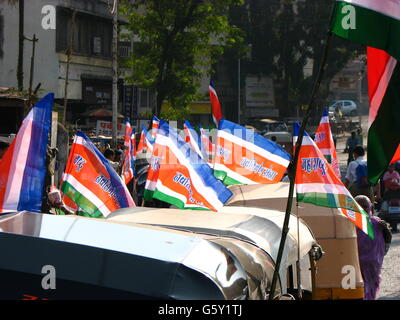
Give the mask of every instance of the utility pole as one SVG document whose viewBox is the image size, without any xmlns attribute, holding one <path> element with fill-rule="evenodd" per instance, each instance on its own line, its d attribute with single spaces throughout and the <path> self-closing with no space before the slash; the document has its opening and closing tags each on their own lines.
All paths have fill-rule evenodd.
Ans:
<svg viewBox="0 0 400 320">
<path fill-rule="evenodd" d="M 237 122 L 240 126 L 241 108 L 241 60 L 239 57 L 238 62 L 238 122 Z"/>
<path fill-rule="evenodd" d="M 112 89 L 112 142 L 113 148 L 117 148 L 117 142 L 118 108 L 118 60 L 117 62 L 118 56 L 118 0 L 114 0 L 114 3 L 112 11 L 113 17 L 113 42 L 112 65 L 113 72 Z"/>
<path fill-rule="evenodd" d="M 68 94 L 69 74 L 69 70 L 72 52 L 73 52 L 74 37 L 75 29 L 75 25 L 76 11 L 73 11 L 71 23 L 71 30 L 70 39 L 68 47 L 66 51 L 67 59 L 66 73 L 65 77 L 64 96 L 63 119 L 62 123 L 65 127 L 66 121 L 67 106 L 68 100 Z"/>
<path fill-rule="evenodd" d="M 19 91 L 23 91 L 23 67 L 24 39 L 24 0 L 19 0 L 19 50 L 18 54 L 17 71 L 17 75 L 18 89 Z"/>
<path fill-rule="evenodd" d="M 30 70 L 29 89 L 29 94 L 28 105 L 29 109 L 32 107 L 33 103 L 32 98 L 33 94 L 32 89 L 34 73 L 34 67 L 35 55 L 36 43 L 38 40 L 38 38 L 36 38 L 36 34 L 34 34 L 32 39 L 26 38 L 25 39 L 32 42 L 32 50 L 31 63 Z M 29 110 L 26 110 L 26 114 L 27 114 Z"/>
</svg>

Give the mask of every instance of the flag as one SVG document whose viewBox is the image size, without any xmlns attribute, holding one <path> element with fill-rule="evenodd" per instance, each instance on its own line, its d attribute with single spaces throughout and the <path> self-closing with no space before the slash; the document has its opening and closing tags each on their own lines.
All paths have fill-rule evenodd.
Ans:
<svg viewBox="0 0 400 320">
<path fill-rule="evenodd" d="M 145 128 L 143 128 L 136 153 L 144 153 L 144 152 L 148 153 L 152 153 L 153 151 L 153 147 L 154 141 L 152 137 Z"/>
<path fill-rule="evenodd" d="M 124 146 L 124 158 L 122 168 L 122 178 L 126 185 L 127 184 L 131 181 L 134 175 L 134 161 L 132 153 L 132 142 L 131 140 L 133 131 L 129 121 L 126 121 L 125 129 Z"/>
<path fill-rule="evenodd" d="M 50 128 L 51 128 L 51 115 L 54 98 L 54 93 L 49 93 L 45 97 L 35 104 L 24 120 L 16 136 L 0 161 L 0 213 L 25 210 L 35 212 L 41 212 L 45 176 L 46 172 L 46 154 Z"/>
<path fill-rule="evenodd" d="M 210 99 L 212 107 L 212 114 L 213 120 L 217 128 L 218 128 L 219 124 L 220 119 L 221 121 L 222 115 L 221 106 L 219 101 L 218 96 L 215 89 L 213 84 L 211 80 L 210 82 L 209 89 Z"/>
<path fill-rule="evenodd" d="M 400 67 L 398 61 L 383 51 L 369 47 L 367 50 L 368 68 L 368 84 L 370 103 L 369 121 L 368 142 L 368 178 L 374 185 L 382 175 L 393 158 L 400 142 Z"/>
<path fill-rule="evenodd" d="M 214 175 L 228 185 L 239 184 L 268 184 L 280 182 L 290 162 L 290 155 L 280 146 L 256 133 L 237 124 L 221 119 L 217 137 L 216 150 L 214 162 Z"/>
<path fill-rule="evenodd" d="M 332 32 L 343 38 L 358 42 L 367 46 L 368 66 L 368 77 L 370 102 L 368 142 L 368 178 L 371 183 L 375 184 L 386 169 L 400 143 L 400 93 L 398 89 L 400 85 L 400 67 L 398 63 L 400 56 L 400 6 L 397 0 L 344 0 L 335 2 L 334 17 L 331 22 L 331 28 Z"/>
<path fill-rule="evenodd" d="M 200 125 L 201 150 L 201 151 L 203 154 L 203 159 L 208 159 L 209 163 L 210 161 L 211 163 L 214 156 L 215 150 L 215 144 L 212 143 L 209 136 L 206 133 L 202 127 Z"/>
<path fill-rule="evenodd" d="M 297 164 L 295 179 L 295 183 L 298 202 L 309 203 L 320 206 L 341 209 L 340 211 L 353 223 L 367 234 L 373 239 L 374 235 L 370 220 L 368 215 L 357 203 L 336 174 L 314 142 L 305 131 Z M 299 123 L 294 123 L 294 139 L 293 143 L 296 144 L 300 128 Z"/>
<path fill-rule="evenodd" d="M 152 119 L 152 123 L 151 134 L 153 139 L 155 139 L 157 132 L 157 131 L 159 127 L 160 120 L 154 115 Z"/>
<path fill-rule="evenodd" d="M 199 143 L 199 139 L 196 131 L 194 130 L 189 121 L 185 120 L 184 123 L 185 142 L 189 143 L 189 144 L 196 153 L 202 158 L 203 158 L 203 155 L 200 149 Z"/>
<path fill-rule="evenodd" d="M 206 209 L 217 211 L 231 198 L 232 192 L 223 185 L 223 183 L 215 178 L 209 165 L 204 162 L 197 153 L 192 150 L 183 140 L 175 129 L 170 127 L 166 122 L 161 122 L 158 132 L 150 164 L 146 188 L 147 196 L 151 195 L 155 198 L 174 205 L 182 209 Z"/>
<path fill-rule="evenodd" d="M 341 179 L 341 174 L 339 164 L 337 158 L 336 147 L 335 149 L 334 141 L 332 135 L 331 130 L 328 113 L 328 109 L 325 108 L 318 128 L 315 135 L 315 143 L 327 160 L 327 161 L 332 167 L 337 176 Z"/>
<path fill-rule="evenodd" d="M 86 216 L 99 218 L 106 217 L 112 212 L 118 209 L 135 206 L 135 204 L 126 186 L 108 161 L 87 137 L 81 132 L 77 132 L 72 145 L 67 164 L 61 183 L 61 191 L 79 206 Z"/>
<path fill-rule="evenodd" d="M 395 162 L 400 161 L 400 144 L 395 153 L 395 154 L 390 162 L 391 163 L 397 163 Z"/>
<path fill-rule="evenodd" d="M 137 154 L 136 147 L 136 136 L 135 129 L 132 129 L 131 142 L 131 155 L 133 160 L 135 161 L 136 159 L 136 152 Z"/>
<path fill-rule="evenodd" d="M 400 47 L 399 43 L 400 29 L 400 6 L 398 0 L 336 0 L 333 18 L 331 21 L 331 31 L 340 37 L 363 44 L 367 46 L 379 49 L 384 50 L 390 55 L 398 60 L 400 59 Z"/>
</svg>

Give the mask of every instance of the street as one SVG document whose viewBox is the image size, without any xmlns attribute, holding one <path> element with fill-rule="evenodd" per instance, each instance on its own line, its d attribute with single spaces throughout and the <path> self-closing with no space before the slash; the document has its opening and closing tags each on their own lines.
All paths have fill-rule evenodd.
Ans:
<svg viewBox="0 0 400 320">
<path fill-rule="evenodd" d="M 400 233 L 393 234 L 392 244 L 387 254 L 384 259 L 381 276 L 381 280 L 380 289 L 377 296 L 377 299 L 382 300 L 400 300 L 400 273 L 398 267 L 400 264 Z M 350 133 L 345 134 L 347 135 L 339 136 L 337 140 L 337 151 L 338 161 L 339 161 L 343 179 L 346 172 L 348 154 L 343 152 L 345 148 L 346 140 Z M 364 146 L 366 149 L 367 143 L 367 116 L 361 117 L 362 123 Z"/>
</svg>

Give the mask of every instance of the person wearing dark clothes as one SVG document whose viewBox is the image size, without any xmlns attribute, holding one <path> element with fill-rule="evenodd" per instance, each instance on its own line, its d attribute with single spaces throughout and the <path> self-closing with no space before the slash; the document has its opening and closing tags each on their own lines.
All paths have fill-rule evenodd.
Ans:
<svg viewBox="0 0 400 320">
<path fill-rule="evenodd" d="M 355 131 L 353 131 L 352 130 L 351 135 L 347 140 L 346 145 L 346 149 L 348 152 L 348 159 L 347 164 L 348 164 L 354 160 L 353 152 L 356 146 L 360 145 L 360 142 L 357 136 Z"/>
</svg>

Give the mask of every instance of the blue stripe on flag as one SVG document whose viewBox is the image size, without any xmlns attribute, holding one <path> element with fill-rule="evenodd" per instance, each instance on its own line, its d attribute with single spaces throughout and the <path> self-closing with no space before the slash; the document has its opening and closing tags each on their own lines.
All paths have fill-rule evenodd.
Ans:
<svg viewBox="0 0 400 320">
<path fill-rule="evenodd" d="M 299 135 L 300 130 L 301 126 L 298 122 L 293 122 L 293 135 L 294 137 L 298 137 Z M 308 133 L 305 130 L 304 133 L 304 137 L 309 137 Z"/>
<path fill-rule="evenodd" d="M 212 188 L 219 200 L 224 204 L 232 197 L 233 193 L 219 180 L 215 178 L 213 173 L 209 165 L 190 147 L 188 145 L 179 135 L 176 129 L 169 126 L 167 122 L 163 121 L 160 124 L 159 131 L 158 133 L 167 137 L 176 145 L 179 150 L 183 152 L 186 158 L 190 161 L 191 165 L 196 172 L 202 180 L 203 184 L 207 187 Z"/>
<path fill-rule="evenodd" d="M 129 204 L 125 194 L 125 189 L 123 183 L 121 179 L 108 161 L 103 155 L 91 141 L 83 132 L 78 131 L 75 135 L 82 137 L 88 144 L 91 148 L 91 151 L 95 153 L 99 158 L 105 169 L 108 173 L 110 178 L 111 184 L 116 192 L 115 192 L 118 204 L 121 208 L 129 207 Z"/>
<path fill-rule="evenodd" d="M 272 141 L 265 138 L 258 134 L 253 130 L 247 129 L 235 123 L 222 119 L 221 118 L 219 125 L 219 130 L 222 130 L 228 132 L 233 135 L 239 138 L 249 142 L 278 156 L 286 160 L 290 161 L 291 157 L 282 147 Z"/>
<path fill-rule="evenodd" d="M 34 106 L 31 111 L 33 113 L 31 137 L 24 137 L 23 145 L 29 141 L 29 146 L 21 145 L 21 148 L 29 148 L 27 156 L 21 188 L 21 192 L 18 207 L 18 211 L 27 210 L 35 212 L 41 212 L 41 208 L 44 188 L 44 183 L 46 172 L 46 154 L 50 128 L 51 128 L 51 112 L 54 100 L 54 93 L 49 93 Z"/>
</svg>

